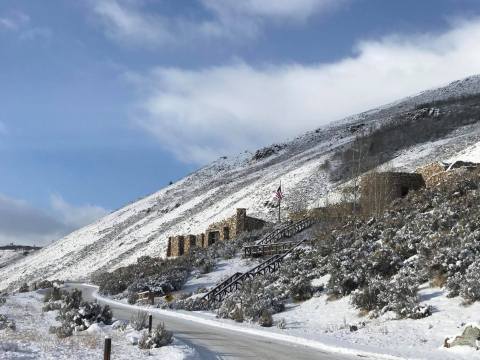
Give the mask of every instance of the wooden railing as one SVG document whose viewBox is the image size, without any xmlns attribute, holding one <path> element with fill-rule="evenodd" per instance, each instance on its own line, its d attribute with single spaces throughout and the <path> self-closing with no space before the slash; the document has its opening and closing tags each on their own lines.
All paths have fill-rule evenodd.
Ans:
<svg viewBox="0 0 480 360">
<path fill-rule="evenodd" d="M 259 257 L 268 256 L 285 253 L 297 244 L 293 241 L 289 241 L 287 242 L 274 243 L 270 244 L 256 245 L 245 246 L 243 249 L 244 257 Z"/>
<path fill-rule="evenodd" d="M 273 231 L 269 233 L 257 242 L 256 245 L 261 245 L 280 242 L 278 241 L 282 239 L 291 237 L 313 225 L 315 221 L 315 219 L 308 217 L 292 224 L 290 224 L 282 228 Z"/>
<path fill-rule="evenodd" d="M 297 242 L 287 251 L 282 254 L 278 254 L 274 255 L 265 261 L 244 273 L 236 273 L 208 292 L 202 299 L 209 303 L 214 303 L 223 301 L 228 294 L 241 288 L 244 281 L 251 279 L 261 274 L 271 273 L 277 271 L 280 266 L 281 261 L 296 248 L 308 240 L 304 239 L 304 240 Z"/>
</svg>

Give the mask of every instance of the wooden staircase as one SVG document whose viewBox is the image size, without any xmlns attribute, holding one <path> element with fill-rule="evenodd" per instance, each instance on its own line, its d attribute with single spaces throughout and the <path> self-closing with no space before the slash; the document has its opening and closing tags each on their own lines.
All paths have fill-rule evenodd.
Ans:
<svg viewBox="0 0 480 360">
<path fill-rule="evenodd" d="M 289 238 L 310 227 L 315 223 L 315 219 L 308 217 L 303 219 L 292 224 L 287 225 L 279 229 L 273 231 L 264 236 L 263 238 L 256 242 L 256 245 L 261 245 L 273 243 L 278 243 L 280 239 Z"/>
<path fill-rule="evenodd" d="M 291 248 L 296 246 L 297 242 L 295 241 L 288 241 L 286 242 L 274 243 L 270 244 L 258 245 L 245 246 L 243 249 L 244 257 L 259 257 L 270 256 L 284 253 L 290 250 Z"/>
<path fill-rule="evenodd" d="M 218 285 L 207 293 L 202 299 L 206 302 L 211 304 L 223 301 L 228 294 L 241 288 L 243 282 L 249 279 L 252 279 L 258 275 L 263 275 L 267 273 L 272 273 L 278 270 L 283 259 L 295 249 L 308 240 L 304 239 L 295 243 L 290 249 L 281 254 L 276 254 L 265 261 L 244 273 L 236 273 Z"/>
<path fill-rule="evenodd" d="M 280 240 L 291 237 L 301 232 L 310 227 L 314 224 L 315 220 L 312 218 L 307 217 L 299 221 L 276 230 L 269 233 L 261 239 L 254 245 L 248 245 L 243 248 L 244 257 L 259 257 L 268 256 L 285 253 L 296 246 L 297 241 L 284 241 L 280 242 Z"/>
</svg>

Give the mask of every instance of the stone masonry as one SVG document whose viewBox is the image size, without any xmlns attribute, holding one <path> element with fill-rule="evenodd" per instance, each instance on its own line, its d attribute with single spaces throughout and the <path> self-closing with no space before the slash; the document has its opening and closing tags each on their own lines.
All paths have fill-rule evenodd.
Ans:
<svg viewBox="0 0 480 360">
<path fill-rule="evenodd" d="M 421 174 L 415 173 L 389 172 L 384 172 L 380 173 L 373 173 L 363 176 L 360 182 L 360 205 L 363 212 L 369 214 L 382 213 L 387 205 L 396 199 L 407 195 L 409 191 L 416 190 L 425 187 L 425 182 Z"/>
<path fill-rule="evenodd" d="M 239 208 L 233 216 L 224 220 L 209 225 L 205 232 L 197 235 L 175 236 L 169 237 L 168 241 L 167 256 L 180 256 L 184 254 L 188 254 L 191 248 L 196 247 L 208 247 L 216 242 L 229 240 L 236 237 L 241 233 L 245 231 L 251 231 L 260 229 L 267 223 L 263 220 L 247 216 L 246 209 Z"/>
</svg>

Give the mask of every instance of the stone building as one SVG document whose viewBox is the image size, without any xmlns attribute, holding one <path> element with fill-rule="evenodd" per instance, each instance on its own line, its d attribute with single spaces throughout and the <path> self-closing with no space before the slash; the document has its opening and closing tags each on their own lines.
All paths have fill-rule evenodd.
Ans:
<svg viewBox="0 0 480 360">
<path fill-rule="evenodd" d="M 411 191 L 425 187 L 425 182 L 421 174 L 415 173 L 389 172 L 384 172 L 380 173 L 373 173 L 363 176 L 360 182 L 360 204 L 362 211 L 367 214 L 378 214 L 383 212 L 386 206 L 394 200 L 405 196 Z"/>
<path fill-rule="evenodd" d="M 460 161 L 456 161 L 451 163 L 441 162 L 437 162 L 426 165 L 416 169 L 416 172 L 422 175 L 425 181 L 427 187 L 431 187 L 436 186 L 441 182 L 449 180 L 449 178 L 456 176 L 460 171 L 471 171 L 475 170 L 480 169 L 480 164 L 471 162 Z"/>
<path fill-rule="evenodd" d="M 246 209 L 239 208 L 233 216 L 224 220 L 211 224 L 204 233 L 196 235 L 176 236 L 169 237 L 168 241 L 167 256 L 180 256 L 189 253 L 190 249 L 194 247 L 208 247 L 216 242 L 229 240 L 236 237 L 241 233 L 245 231 L 251 231 L 261 229 L 266 223 L 265 221 L 257 218 L 247 216 Z"/>
</svg>

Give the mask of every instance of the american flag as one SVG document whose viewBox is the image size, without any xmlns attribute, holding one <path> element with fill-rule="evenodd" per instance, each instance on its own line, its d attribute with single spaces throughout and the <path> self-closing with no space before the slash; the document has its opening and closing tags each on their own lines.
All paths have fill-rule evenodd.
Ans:
<svg viewBox="0 0 480 360">
<path fill-rule="evenodd" d="M 279 200 L 280 202 L 283 198 L 283 195 L 281 187 L 281 184 L 276 191 L 275 194 L 275 198 Z"/>
</svg>

